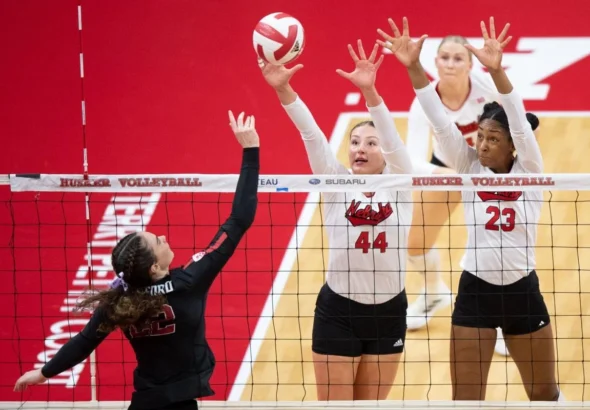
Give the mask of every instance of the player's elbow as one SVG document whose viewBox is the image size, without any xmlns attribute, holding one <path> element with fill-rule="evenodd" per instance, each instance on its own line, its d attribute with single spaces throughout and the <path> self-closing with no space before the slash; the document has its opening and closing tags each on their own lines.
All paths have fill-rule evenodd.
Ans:
<svg viewBox="0 0 590 410">
<path fill-rule="evenodd" d="M 244 231 L 250 228 L 254 222 L 258 204 L 257 197 L 253 196 L 254 197 L 245 202 L 245 204 L 241 207 L 240 211 L 234 214 L 234 219 L 237 226 Z"/>
</svg>

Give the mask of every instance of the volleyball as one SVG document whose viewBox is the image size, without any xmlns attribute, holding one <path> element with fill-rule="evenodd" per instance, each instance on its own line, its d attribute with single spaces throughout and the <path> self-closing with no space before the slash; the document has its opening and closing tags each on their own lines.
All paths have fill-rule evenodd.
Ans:
<svg viewBox="0 0 590 410">
<path fill-rule="evenodd" d="M 297 19 L 286 13 L 278 12 L 267 15 L 258 22 L 254 30 L 253 37 L 253 43 L 255 51 L 260 58 L 268 63 L 275 65 L 283 65 L 293 61 L 302 53 L 304 46 L 304 30 L 302 25 Z"/>
</svg>

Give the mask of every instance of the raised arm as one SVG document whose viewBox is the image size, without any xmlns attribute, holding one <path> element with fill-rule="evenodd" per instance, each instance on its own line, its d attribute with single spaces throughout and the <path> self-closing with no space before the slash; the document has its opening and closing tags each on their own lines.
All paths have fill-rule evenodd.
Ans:
<svg viewBox="0 0 590 410">
<path fill-rule="evenodd" d="M 253 115 L 244 120 L 243 113 L 235 120 L 230 111 L 230 125 L 243 149 L 241 170 L 234 197 L 230 216 L 220 228 L 208 247 L 201 252 L 194 255 L 191 261 L 173 276 L 172 280 L 200 293 L 207 292 L 220 271 L 233 254 L 243 236 L 254 221 L 258 203 L 257 196 L 259 173 L 259 140 L 255 127 L 255 121 Z"/>
<path fill-rule="evenodd" d="M 306 150 L 311 169 L 314 174 L 342 174 L 347 173 L 346 168 L 341 164 L 338 161 L 330 146 L 326 137 L 316 122 L 311 112 L 290 85 L 290 78 L 303 66 L 299 64 L 289 69 L 284 66 L 277 66 L 265 63 L 259 59 L 259 66 L 261 67 L 262 73 L 267 83 L 273 87 L 283 107 L 293 123 L 299 131 L 305 145 Z"/>
<path fill-rule="evenodd" d="M 529 173 L 541 173 L 543 169 L 543 161 L 539 145 L 527 118 L 523 100 L 514 89 L 502 65 L 503 50 L 513 37 L 507 35 L 510 25 L 506 24 L 504 28 L 496 39 L 496 34 L 494 18 L 490 17 L 489 23 L 490 29 L 489 34 L 484 21 L 480 23 L 484 44 L 480 50 L 470 45 L 465 45 L 488 70 L 499 93 L 499 99 L 507 115 L 511 136 L 518 155 L 518 161 Z"/>
<path fill-rule="evenodd" d="M 410 38 L 408 21 L 404 16 L 403 23 L 403 35 L 399 30 L 391 18 L 389 22 L 395 36 L 391 36 L 379 29 L 378 32 L 386 41 L 377 40 L 379 44 L 390 49 L 400 62 L 406 67 L 418 100 L 425 114 L 433 128 L 433 132 L 439 144 L 440 148 L 450 160 L 450 166 L 460 173 L 467 173 L 472 163 L 477 160 L 477 154 L 468 144 L 457 127 L 448 116 L 439 97 L 427 76 L 419 60 L 422 45 L 427 36 L 423 35 L 418 41 L 414 42 Z"/>
<path fill-rule="evenodd" d="M 540 148 L 532 127 L 527 118 L 523 100 L 514 90 L 508 94 L 500 94 L 500 102 L 504 108 L 507 116 L 510 129 L 510 133 L 517 153 L 517 160 L 529 173 L 543 173 L 543 160 Z"/>
<path fill-rule="evenodd" d="M 336 70 L 338 74 L 352 82 L 362 93 L 376 130 L 383 155 L 390 173 L 412 173 L 412 164 L 406 148 L 398 133 L 392 116 L 375 86 L 377 72 L 383 60 L 383 54 L 376 60 L 379 46 L 375 44 L 369 57 L 366 56 L 361 40 L 357 40 L 358 55 L 349 43 L 348 50 L 355 65 L 354 72 L 345 72 L 341 69 Z"/>
<path fill-rule="evenodd" d="M 397 173 L 404 174 L 413 172 L 412 162 L 409 154 L 397 130 L 392 116 L 382 99 L 378 105 L 372 106 L 367 102 L 367 106 L 370 113 L 380 139 L 382 152 L 388 168 L 391 173 Z"/>
</svg>

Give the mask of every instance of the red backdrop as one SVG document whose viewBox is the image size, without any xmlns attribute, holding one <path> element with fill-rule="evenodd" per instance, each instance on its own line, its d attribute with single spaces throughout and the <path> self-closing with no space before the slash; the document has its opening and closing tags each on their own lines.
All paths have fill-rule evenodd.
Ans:
<svg viewBox="0 0 590 410">
<path fill-rule="evenodd" d="M 83 0 L 84 90 L 87 114 L 86 134 L 90 173 L 238 173 L 240 150 L 227 126 L 227 109 L 255 114 L 262 145 L 262 173 L 309 173 L 304 147 L 273 93 L 261 77 L 251 42 L 253 26 L 263 15 L 282 10 L 298 18 L 306 29 L 306 48 L 299 61 L 306 66 L 292 82 L 328 136 L 340 111 L 363 111 L 362 102 L 354 107 L 343 104 L 346 94 L 355 90 L 334 71 L 352 67 L 345 45 L 361 38 L 367 43 L 375 41 L 377 27 L 386 28 L 386 17 L 409 17 L 413 35 L 426 33 L 435 38 L 456 32 L 471 38 L 479 36 L 479 20 L 494 14 L 497 22 L 511 22 L 514 40 L 509 51 L 523 56 L 523 64 L 551 74 L 539 82 L 550 86 L 546 98 L 526 101 L 529 110 L 589 110 L 590 72 L 587 19 L 590 7 L 587 1 L 563 0 L 557 4 L 548 0 L 423 2 L 394 3 L 384 0 L 365 2 L 314 0 L 261 2 L 168 0 Z M 82 169 L 81 84 L 79 70 L 80 38 L 77 25 L 77 0 L 7 0 L 0 2 L 0 49 L 4 51 L 0 68 L 0 133 L 4 155 L 0 164 L 0 173 L 80 173 Z M 2 258 L 12 260 L 9 242 L 15 239 L 10 227 L 15 214 L 18 227 L 15 243 L 24 246 L 31 242 L 37 251 L 21 250 L 2 272 L 2 308 L 9 313 L 2 317 L 0 400 L 21 400 L 9 387 L 22 371 L 30 369 L 53 322 L 65 316 L 58 310 L 78 266 L 84 263 L 86 233 L 82 205 L 43 205 L 44 221 L 60 222 L 55 228 L 24 227 L 26 220 L 37 220 L 33 195 L 23 194 L 0 212 Z M 268 238 L 269 208 L 263 204 L 248 246 L 264 248 L 248 253 L 249 271 L 257 271 L 260 276 L 245 280 L 245 253 L 240 251 L 228 269 L 240 272 L 217 283 L 210 301 L 208 333 L 220 363 L 214 377 L 218 400 L 227 397 L 284 250 L 301 206 L 291 198 L 272 216 L 275 224 L 284 222 L 288 227 L 273 229 L 273 252 Z M 99 350 L 99 380 L 104 387 L 99 390 L 99 400 L 124 399 L 122 385 L 131 386 L 132 357 L 114 337 Z M 193 219 L 182 221 L 182 215 L 190 214 L 189 204 L 160 203 L 152 219 L 153 228 L 192 248 L 176 252 L 182 260 L 208 241 L 216 228 L 204 227 L 196 235 L 170 229 L 171 215 L 180 215 L 176 223 L 199 224 Z M 387 56 L 377 83 L 391 110 L 406 111 L 414 94 L 401 66 Z M 49 396 L 46 388 L 37 388 L 24 397 L 30 400 L 88 400 L 89 371 L 86 366 L 75 390 L 54 385 Z M 543 39 L 547 45 L 557 36 L 572 40 L 556 49 L 536 50 L 516 47 L 523 38 Z M 213 205 L 194 205 L 199 219 L 210 213 L 215 221 L 227 215 L 227 204 L 218 209 L 216 195 L 203 197 L 214 201 Z M 97 201 L 93 206 L 92 236 L 107 204 Z M 15 315 L 27 312 L 33 319 L 19 318 L 22 340 L 14 342 Z M 58 272 L 41 274 L 31 272 L 55 263 Z M 59 255 L 45 249 L 58 240 Z M 569 51 L 577 56 L 559 65 Z M 121 372 L 122 351 L 129 362 Z M 2 200 L 11 197 L 4 187 L 0 193 Z M 33 295 L 14 297 L 25 288 Z M 42 301 L 39 293 L 55 293 Z M 58 318 L 40 321 L 41 316 Z"/>
</svg>

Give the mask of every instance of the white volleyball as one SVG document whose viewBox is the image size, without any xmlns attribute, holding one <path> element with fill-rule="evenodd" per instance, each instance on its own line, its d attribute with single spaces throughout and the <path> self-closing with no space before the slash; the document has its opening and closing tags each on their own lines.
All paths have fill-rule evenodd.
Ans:
<svg viewBox="0 0 590 410">
<path fill-rule="evenodd" d="M 278 12 L 267 15 L 261 19 L 256 26 L 253 35 L 253 42 L 254 48 L 259 57 L 268 63 L 276 65 L 283 65 L 293 61 L 300 55 L 304 47 L 304 30 L 302 25 L 297 19 L 286 13 Z"/>
</svg>

